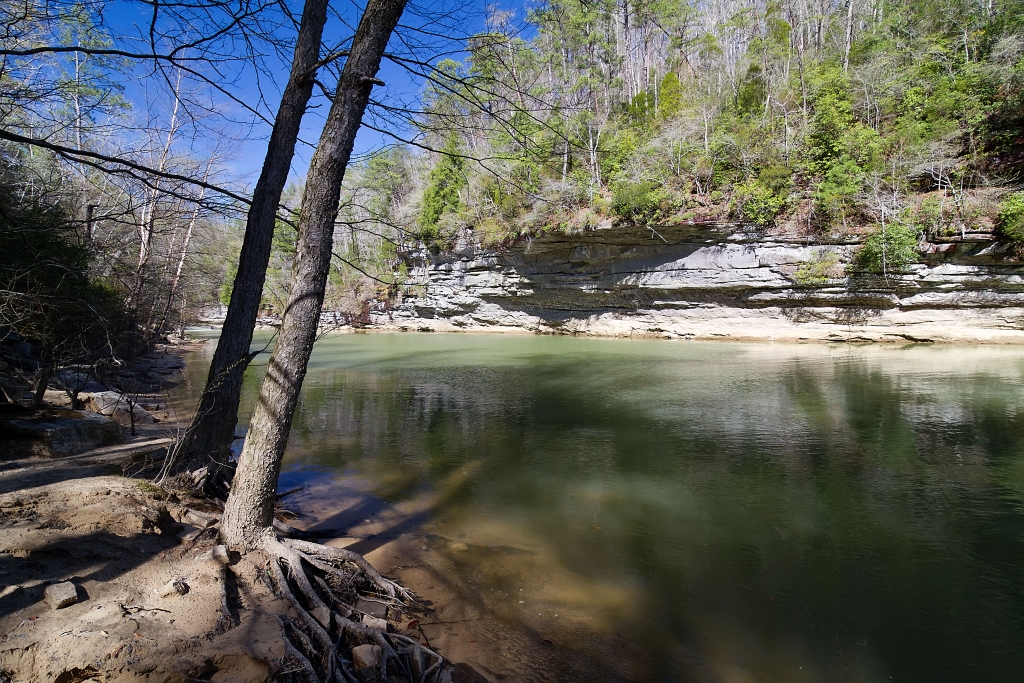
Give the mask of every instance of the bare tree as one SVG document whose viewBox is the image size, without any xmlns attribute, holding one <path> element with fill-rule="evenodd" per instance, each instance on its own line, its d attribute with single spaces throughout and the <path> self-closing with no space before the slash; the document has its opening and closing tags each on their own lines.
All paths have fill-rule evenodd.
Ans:
<svg viewBox="0 0 1024 683">
<path fill-rule="evenodd" d="M 228 310 L 208 376 L 208 380 L 190 425 L 183 437 L 170 452 L 161 477 L 182 469 L 195 469 L 208 465 L 220 466 L 227 462 L 237 416 L 243 374 L 250 360 L 249 351 L 263 289 L 280 199 L 290 168 L 303 115 L 312 93 L 316 71 L 321 64 L 320 55 L 321 38 L 327 15 L 328 0 L 307 0 L 303 12 L 290 75 L 274 125 L 261 175 L 254 191 L 247 218 L 246 230 Z"/>
<path fill-rule="evenodd" d="M 345 172 L 373 84 L 383 84 L 376 77 L 386 45 L 404 9 L 407 0 L 370 0 L 363 14 L 333 98 L 331 109 L 309 170 L 299 218 L 291 290 L 278 340 L 269 364 L 222 519 L 221 537 L 230 547 L 243 551 L 261 551 L 269 556 L 270 569 L 279 590 L 297 610 L 305 635 L 297 639 L 322 665 L 324 680 L 356 680 L 346 661 L 337 654 L 340 643 L 363 642 L 376 643 L 382 651 L 379 673 L 381 680 L 431 680 L 443 660 L 411 638 L 378 631 L 350 619 L 351 612 L 330 587 L 351 580 L 351 566 L 379 591 L 393 599 L 411 600 L 411 594 L 378 574 L 362 557 L 354 552 L 296 540 L 278 539 L 273 526 L 273 509 L 278 478 L 293 415 L 318 328 L 332 256 L 334 226 Z M 316 679 L 310 659 L 293 647 L 292 653 Z M 307 574 L 307 567 L 327 576 L 326 580 Z"/>
<path fill-rule="evenodd" d="M 363 14 L 336 90 L 324 130 L 310 166 L 297 229 L 298 236 L 292 272 L 292 285 L 278 340 L 269 363 L 226 508 L 222 534 L 231 547 L 248 550 L 258 548 L 271 524 L 276 483 L 294 410 L 317 330 L 332 254 L 334 223 L 338 210 L 342 183 L 356 135 L 374 84 L 385 47 L 405 5 L 405 0 L 372 0 Z"/>
</svg>

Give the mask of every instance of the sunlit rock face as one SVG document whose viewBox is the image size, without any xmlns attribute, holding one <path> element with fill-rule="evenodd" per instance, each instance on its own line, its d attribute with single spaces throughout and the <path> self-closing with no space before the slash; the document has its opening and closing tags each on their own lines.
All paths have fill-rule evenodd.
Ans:
<svg viewBox="0 0 1024 683">
<path fill-rule="evenodd" d="M 922 243 L 922 261 L 888 276 L 845 273 L 858 243 L 811 244 L 806 238 L 772 237 L 733 223 L 649 228 L 637 226 L 613 227 L 577 235 L 545 235 L 501 250 L 474 247 L 471 233 L 450 253 L 413 252 L 406 255 L 410 285 L 391 307 L 372 315 L 372 328 L 442 331 L 526 331 L 542 333 L 683 338 L 1024 342 L 1024 264 L 988 233 L 940 244 Z"/>
</svg>

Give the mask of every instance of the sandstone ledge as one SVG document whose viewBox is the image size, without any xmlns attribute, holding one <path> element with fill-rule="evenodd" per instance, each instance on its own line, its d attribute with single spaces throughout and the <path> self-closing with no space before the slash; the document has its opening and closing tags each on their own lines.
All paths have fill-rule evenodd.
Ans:
<svg viewBox="0 0 1024 683">
<path fill-rule="evenodd" d="M 951 244 L 922 245 L 922 261 L 897 274 L 884 276 L 845 273 L 858 245 L 849 243 L 815 244 L 755 233 L 734 224 L 658 228 L 657 233 L 637 226 L 610 228 L 580 235 L 548 235 L 503 251 L 481 249 L 468 242 L 452 253 L 412 252 L 405 257 L 410 267 L 408 285 L 395 303 L 370 315 L 370 329 L 463 332 L 523 332 L 596 336 L 793 341 L 1003 343 L 1024 343 L 1024 264 L 991 235 Z M 826 254 L 839 261 L 827 277 L 808 284 L 799 269 Z"/>
</svg>

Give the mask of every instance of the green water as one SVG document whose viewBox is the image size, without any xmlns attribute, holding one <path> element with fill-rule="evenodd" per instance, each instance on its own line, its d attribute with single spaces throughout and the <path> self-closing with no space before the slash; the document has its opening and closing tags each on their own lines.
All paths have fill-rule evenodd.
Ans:
<svg viewBox="0 0 1024 683">
<path fill-rule="evenodd" d="M 456 566 L 488 594 L 515 589 L 514 575 L 536 596 L 532 627 L 587 643 L 592 655 L 567 655 L 563 680 L 729 681 L 1021 681 L 1024 673 L 1024 349 L 1005 347 L 884 347 L 667 342 L 517 336 L 352 334 L 327 337 L 314 351 L 281 485 L 355 477 L 389 505 L 444 490 L 421 525 L 438 539 L 462 539 L 467 545 Z M 193 394 L 204 372 L 201 356 L 190 367 Z M 250 405 L 258 388 L 255 375 L 246 386 Z"/>
</svg>

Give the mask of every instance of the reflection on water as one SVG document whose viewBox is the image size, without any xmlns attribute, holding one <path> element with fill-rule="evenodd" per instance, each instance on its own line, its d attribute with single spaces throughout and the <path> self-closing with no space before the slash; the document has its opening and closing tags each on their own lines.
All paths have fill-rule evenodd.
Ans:
<svg viewBox="0 0 1024 683">
<path fill-rule="evenodd" d="M 760 681 L 1018 681 L 1024 668 L 1024 349 L 993 347 L 874 347 L 597 340 L 560 337 L 354 334 L 328 337 L 316 349 L 293 431 L 285 477 L 289 483 L 325 472 L 353 473 L 392 505 L 432 500 L 425 524 L 495 614 L 591 647 L 614 646 L 616 652 L 567 662 L 577 679 Z M 258 387 L 253 376 L 246 395 L 250 405 Z M 604 670 L 588 672 L 580 668 L 599 661 Z"/>
</svg>

